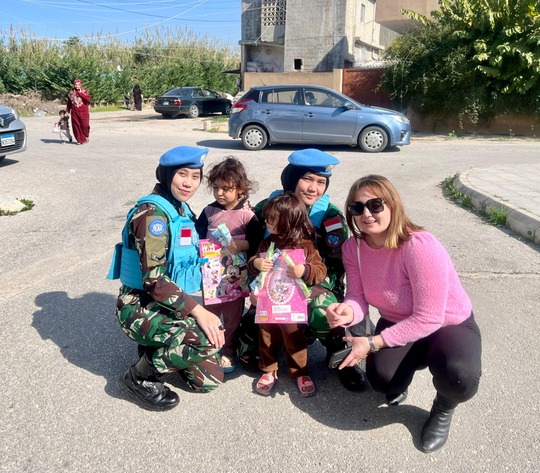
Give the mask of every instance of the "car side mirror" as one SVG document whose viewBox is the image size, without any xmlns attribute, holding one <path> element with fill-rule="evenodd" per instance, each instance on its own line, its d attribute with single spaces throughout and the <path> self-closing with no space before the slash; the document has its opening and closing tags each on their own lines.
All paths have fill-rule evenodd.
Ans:
<svg viewBox="0 0 540 473">
<path fill-rule="evenodd" d="M 343 107 L 348 110 L 352 110 L 356 109 L 356 106 L 351 102 L 348 101 L 344 103 Z"/>
</svg>

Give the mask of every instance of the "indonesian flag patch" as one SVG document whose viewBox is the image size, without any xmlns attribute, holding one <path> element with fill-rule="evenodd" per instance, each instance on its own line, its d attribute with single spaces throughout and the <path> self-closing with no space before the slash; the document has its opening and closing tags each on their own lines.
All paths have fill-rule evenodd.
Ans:
<svg viewBox="0 0 540 473">
<path fill-rule="evenodd" d="M 180 234 L 180 245 L 189 245 L 191 244 L 192 230 L 188 228 L 182 228 Z"/>
<path fill-rule="evenodd" d="M 323 222 L 323 224 L 325 228 L 327 233 L 336 230 L 343 228 L 343 226 L 340 218 L 339 217 L 335 217 L 335 218 L 330 219 Z"/>
</svg>

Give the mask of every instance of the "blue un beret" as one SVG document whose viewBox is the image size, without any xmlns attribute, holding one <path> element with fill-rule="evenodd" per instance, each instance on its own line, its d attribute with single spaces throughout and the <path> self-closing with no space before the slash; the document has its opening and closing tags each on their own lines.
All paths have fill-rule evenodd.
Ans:
<svg viewBox="0 0 540 473">
<path fill-rule="evenodd" d="M 160 157 L 159 164 L 162 166 L 168 166 L 192 168 L 195 169 L 202 168 L 204 164 L 204 160 L 207 155 L 209 150 L 205 148 L 189 146 L 178 146 L 166 152 Z"/>
<path fill-rule="evenodd" d="M 317 149 L 305 149 L 293 152 L 288 159 L 290 164 L 294 166 L 305 168 L 309 171 L 319 175 L 328 177 L 332 175 L 332 168 L 341 162 L 335 157 Z"/>
</svg>

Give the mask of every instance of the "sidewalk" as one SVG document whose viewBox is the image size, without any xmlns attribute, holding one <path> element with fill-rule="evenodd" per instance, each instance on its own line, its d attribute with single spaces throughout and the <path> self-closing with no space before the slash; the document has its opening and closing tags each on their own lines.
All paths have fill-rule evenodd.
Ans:
<svg viewBox="0 0 540 473">
<path fill-rule="evenodd" d="M 498 208 L 507 212 L 507 226 L 527 239 L 540 245 L 540 164 L 528 164 L 526 165 L 514 165 L 494 166 L 487 168 L 473 168 L 458 175 L 454 182 L 456 189 L 466 195 L 470 196 L 474 207 L 486 212 L 491 208 Z"/>
</svg>

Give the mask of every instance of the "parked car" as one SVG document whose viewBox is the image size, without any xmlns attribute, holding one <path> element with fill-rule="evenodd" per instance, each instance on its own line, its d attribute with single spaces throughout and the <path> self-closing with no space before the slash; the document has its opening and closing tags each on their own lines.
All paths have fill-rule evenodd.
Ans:
<svg viewBox="0 0 540 473">
<path fill-rule="evenodd" d="M 229 136 L 235 139 L 240 138 L 245 148 L 251 150 L 259 150 L 272 143 L 325 144 L 345 144 L 353 146 L 359 145 L 364 152 L 380 152 L 386 148 L 410 144 L 411 128 L 410 122 L 406 116 L 393 110 L 361 104 L 353 99 L 326 87 L 301 85 L 280 85 L 278 86 L 260 86 L 252 88 L 234 103 L 229 120 Z"/>
<path fill-rule="evenodd" d="M 27 139 L 25 124 L 20 120 L 16 111 L 10 107 L 0 105 L 0 162 L 8 155 L 24 151 L 26 149 Z"/>
<path fill-rule="evenodd" d="M 229 115 L 232 105 L 231 100 L 223 97 L 217 92 L 199 87 L 179 87 L 170 90 L 163 95 L 156 98 L 154 102 L 154 109 L 157 113 L 161 113 L 164 118 L 170 118 L 182 115 L 186 115 L 192 118 L 196 118 L 200 115 L 220 112 L 225 115 Z"/>
</svg>

